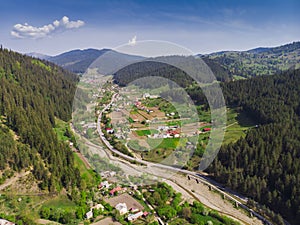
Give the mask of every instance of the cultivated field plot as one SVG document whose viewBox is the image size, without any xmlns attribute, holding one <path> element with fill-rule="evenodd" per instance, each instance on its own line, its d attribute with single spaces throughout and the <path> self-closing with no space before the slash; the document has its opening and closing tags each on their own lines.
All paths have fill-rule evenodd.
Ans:
<svg viewBox="0 0 300 225">
<path fill-rule="evenodd" d="M 95 223 L 90 224 L 93 225 L 120 225 L 122 224 L 116 221 L 112 221 L 114 220 L 110 217 L 108 217 L 106 218 L 101 220 Z"/>
<path fill-rule="evenodd" d="M 126 203 L 128 209 L 133 208 L 141 210 L 145 209 L 144 208 L 140 203 L 128 194 L 126 193 L 125 193 L 118 196 L 107 199 L 105 201 L 110 204 L 110 205 L 114 207 L 119 203 Z"/>
<path fill-rule="evenodd" d="M 141 122 L 147 118 L 144 117 L 140 114 L 136 112 L 132 112 L 131 111 L 130 116 L 134 122 Z"/>
</svg>

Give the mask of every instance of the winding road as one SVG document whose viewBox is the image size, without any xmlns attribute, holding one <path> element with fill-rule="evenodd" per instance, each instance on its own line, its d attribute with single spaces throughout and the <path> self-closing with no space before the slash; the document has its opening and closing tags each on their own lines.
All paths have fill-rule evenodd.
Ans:
<svg viewBox="0 0 300 225">
<path fill-rule="evenodd" d="M 266 224 L 271 225 L 273 224 L 264 217 L 258 213 L 249 208 L 246 204 L 247 202 L 247 198 L 236 193 L 228 189 L 224 189 L 220 184 L 207 177 L 204 175 L 197 172 L 190 171 L 166 165 L 155 163 L 150 162 L 140 159 L 129 156 L 120 152 L 113 147 L 106 139 L 104 134 L 101 129 L 101 120 L 103 112 L 109 109 L 117 97 L 119 93 L 115 93 L 112 97 L 110 103 L 105 106 L 98 116 L 97 125 L 97 130 L 99 134 L 101 140 L 108 149 L 113 153 L 126 160 L 126 161 L 138 163 L 147 167 L 147 171 L 153 175 L 161 177 L 161 174 L 155 174 L 155 169 L 153 168 L 158 168 L 174 172 L 183 174 L 188 176 L 188 179 L 194 179 L 197 183 L 200 182 L 208 186 L 212 190 L 214 190 L 223 195 L 223 197 L 235 202 L 236 206 L 238 206 L 249 212 L 253 216 L 257 217 L 257 218 Z"/>
</svg>

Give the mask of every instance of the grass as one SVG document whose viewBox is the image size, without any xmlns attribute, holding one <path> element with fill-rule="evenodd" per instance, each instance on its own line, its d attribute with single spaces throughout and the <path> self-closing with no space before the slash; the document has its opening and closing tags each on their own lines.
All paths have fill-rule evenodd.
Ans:
<svg viewBox="0 0 300 225">
<path fill-rule="evenodd" d="M 169 148 L 169 149 L 160 150 L 162 149 L 152 150 L 148 152 L 142 153 L 143 157 L 144 160 L 152 162 L 160 162 L 158 163 L 162 162 L 162 160 L 169 156 L 173 151 L 173 149 Z"/>
<path fill-rule="evenodd" d="M 234 142 L 241 138 L 246 136 L 246 131 L 251 128 L 255 127 L 256 124 L 246 112 L 239 112 L 238 109 L 228 109 L 227 114 L 227 125 L 225 133 L 223 144 L 228 144 L 232 142 Z"/>
<path fill-rule="evenodd" d="M 70 209 L 74 209 L 72 208 L 76 207 L 76 204 L 70 200 L 68 198 L 66 195 L 60 195 L 44 203 L 43 206 L 45 206 L 53 208 Z"/>
<path fill-rule="evenodd" d="M 218 220 L 217 219 L 210 216 L 209 215 L 205 216 L 201 215 L 202 214 L 197 214 L 197 222 L 203 222 L 203 224 L 209 224 L 206 222 L 210 221 L 214 224 L 212 225 L 219 225 L 224 224 Z M 176 218 L 172 220 L 167 224 L 174 225 L 180 225 L 182 224 L 188 225 L 192 224 L 190 223 L 184 219 L 182 218 Z"/>
<path fill-rule="evenodd" d="M 134 131 L 136 132 L 138 136 L 145 136 L 153 134 L 157 134 L 158 132 L 158 131 L 154 129 L 149 129 L 151 130 L 138 130 Z"/>
<path fill-rule="evenodd" d="M 75 153 L 74 154 L 74 161 L 75 167 L 79 169 L 82 178 L 88 186 L 92 186 L 96 184 L 97 180 L 96 176 L 93 170 L 86 167 L 86 166 L 80 157 Z"/>
<path fill-rule="evenodd" d="M 174 149 L 178 146 L 180 138 L 172 138 L 156 139 L 149 139 L 151 138 L 147 139 L 147 143 L 150 145 L 151 149 L 166 149 L 170 148 Z"/>
<path fill-rule="evenodd" d="M 184 147 L 187 141 L 187 138 L 167 138 L 163 139 L 147 139 L 147 141 L 149 145 L 151 150 L 142 154 L 144 159 L 148 161 L 155 162 L 160 162 L 166 158 L 178 147 L 182 146 Z"/>
<path fill-rule="evenodd" d="M 129 148 L 136 151 L 147 151 L 147 148 L 144 147 L 139 145 L 138 140 L 129 140 L 128 145 Z"/>
<path fill-rule="evenodd" d="M 70 140 L 69 139 L 69 138 L 65 136 L 65 132 L 67 128 L 68 130 L 69 125 L 68 123 L 57 118 L 55 118 L 55 125 L 54 130 L 57 135 L 58 139 L 62 141 Z"/>
<path fill-rule="evenodd" d="M 134 121 L 130 116 L 128 119 L 129 123 L 134 123 Z"/>
<path fill-rule="evenodd" d="M 198 115 L 200 123 L 201 122 L 211 122 L 211 116 L 210 111 L 204 110 L 203 111 L 202 106 L 197 106 Z"/>
<path fill-rule="evenodd" d="M 166 122 L 166 125 L 169 126 L 181 126 L 181 121 L 170 121 Z"/>
</svg>

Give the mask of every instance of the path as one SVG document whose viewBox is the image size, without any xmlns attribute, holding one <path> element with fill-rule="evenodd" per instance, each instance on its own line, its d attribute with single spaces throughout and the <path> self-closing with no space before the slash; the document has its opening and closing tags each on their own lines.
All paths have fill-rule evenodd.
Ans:
<svg viewBox="0 0 300 225">
<path fill-rule="evenodd" d="M 13 184 L 18 180 L 23 177 L 28 175 L 29 173 L 30 175 L 30 171 L 28 171 L 24 172 L 18 173 L 11 178 L 7 179 L 4 184 L 1 184 L 0 187 L 0 191 L 8 187 Z"/>
</svg>

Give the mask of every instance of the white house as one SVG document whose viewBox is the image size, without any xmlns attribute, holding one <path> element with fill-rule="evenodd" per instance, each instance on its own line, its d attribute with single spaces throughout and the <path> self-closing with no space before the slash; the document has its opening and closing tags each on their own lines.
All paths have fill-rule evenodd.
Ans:
<svg viewBox="0 0 300 225">
<path fill-rule="evenodd" d="M 170 128 L 167 126 L 158 126 L 158 128 L 157 129 L 162 131 L 166 131 Z"/>
<path fill-rule="evenodd" d="M 149 98 L 150 98 L 151 95 L 148 93 L 144 93 L 143 96 L 144 99 Z"/>
<path fill-rule="evenodd" d="M 123 215 L 127 213 L 128 211 L 126 203 L 119 203 L 115 206 L 116 210 L 118 210 L 121 216 L 122 215 Z"/>
<path fill-rule="evenodd" d="M 96 204 L 96 205 L 92 207 L 92 209 L 96 209 L 99 210 L 104 211 L 104 206 L 101 204 Z"/>
<path fill-rule="evenodd" d="M 105 181 L 101 182 L 100 186 L 101 188 L 105 188 L 108 189 L 111 185 L 108 181 Z"/>
<path fill-rule="evenodd" d="M 143 212 L 141 210 L 140 212 L 133 214 L 129 214 L 127 218 L 129 222 L 130 221 L 133 221 L 137 219 L 142 216 L 143 216 Z"/>
<path fill-rule="evenodd" d="M 90 219 L 93 218 L 93 213 L 91 209 L 89 212 L 87 212 L 85 216 L 86 216 L 86 219 Z"/>
</svg>

